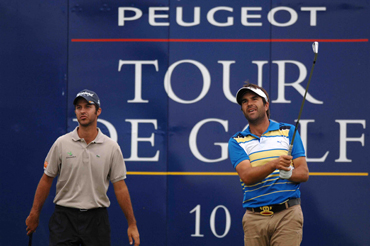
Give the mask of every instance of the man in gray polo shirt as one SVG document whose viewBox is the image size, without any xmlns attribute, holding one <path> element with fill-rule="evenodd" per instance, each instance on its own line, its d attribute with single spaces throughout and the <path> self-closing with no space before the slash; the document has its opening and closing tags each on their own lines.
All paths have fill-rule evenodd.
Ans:
<svg viewBox="0 0 370 246">
<path fill-rule="evenodd" d="M 97 125 L 97 117 L 101 114 L 100 101 L 96 93 L 86 89 L 78 93 L 74 101 L 76 115 L 79 125 L 75 130 L 58 138 L 51 148 L 46 158 L 44 165 L 45 170 L 37 188 L 32 209 L 26 220 L 27 230 L 27 235 L 32 234 L 37 228 L 42 207 L 49 193 L 54 178 L 58 176 L 54 201 L 56 207 L 49 224 L 50 236 L 49 245 L 91 245 L 110 246 L 110 230 L 108 214 L 106 209 L 110 204 L 107 192 L 110 181 L 113 185 L 117 200 L 126 217 L 128 224 L 128 236 L 131 245 L 134 241 L 136 246 L 140 245 L 140 240 L 135 218 L 132 207 L 128 189 L 125 183 L 126 169 L 123 157 L 119 145 L 101 132 Z"/>
</svg>

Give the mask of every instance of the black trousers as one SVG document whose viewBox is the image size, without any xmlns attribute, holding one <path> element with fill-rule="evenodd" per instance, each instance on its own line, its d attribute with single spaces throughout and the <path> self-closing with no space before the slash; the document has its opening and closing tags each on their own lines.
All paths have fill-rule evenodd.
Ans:
<svg viewBox="0 0 370 246">
<path fill-rule="evenodd" d="M 49 240 L 49 246 L 111 246 L 110 233 L 110 226 L 107 208 L 100 208 L 88 210 L 83 210 L 72 208 L 64 207 L 56 205 L 55 210 L 49 222 L 49 229 L 50 233 Z"/>
</svg>

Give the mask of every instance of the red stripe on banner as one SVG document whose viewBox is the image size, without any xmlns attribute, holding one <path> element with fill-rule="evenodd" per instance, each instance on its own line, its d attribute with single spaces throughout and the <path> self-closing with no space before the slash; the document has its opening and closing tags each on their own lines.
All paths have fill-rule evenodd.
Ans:
<svg viewBox="0 0 370 246">
<path fill-rule="evenodd" d="M 71 39 L 71 42 L 196 42 L 229 42 L 233 43 L 240 42 L 256 42 L 254 43 L 262 42 L 260 43 L 267 42 L 316 42 L 314 41 L 321 42 L 368 42 L 368 39 Z"/>
</svg>

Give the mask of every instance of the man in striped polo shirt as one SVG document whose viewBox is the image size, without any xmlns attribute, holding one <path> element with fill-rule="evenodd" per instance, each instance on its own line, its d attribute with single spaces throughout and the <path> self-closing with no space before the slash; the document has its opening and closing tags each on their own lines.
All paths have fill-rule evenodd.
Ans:
<svg viewBox="0 0 370 246">
<path fill-rule="evenodd" d="M 302 240 L 303 216 L 300 204 L 300 183 L 308 180 L 309 174 L 302 142 L 297 131 L 293 145 L 292 156 L 287 156 L 289 147 L 295 127 L 289 124 L 277 122 L 270 120 L 269 99 L 267 92 L 262 88 L 254 84 L 248 83 L 237 91 L 236 99 L 249 124 L 247 129 L 232 136 L 229 141 L 229 147 L 230 159 L 240 178 L 242 188 L 244 193 L 243 206 L 247 210 L 243 218 L 244 239 L 245 245 L 252 246 L 271 245 L 298 246 Z"/>
</svg>

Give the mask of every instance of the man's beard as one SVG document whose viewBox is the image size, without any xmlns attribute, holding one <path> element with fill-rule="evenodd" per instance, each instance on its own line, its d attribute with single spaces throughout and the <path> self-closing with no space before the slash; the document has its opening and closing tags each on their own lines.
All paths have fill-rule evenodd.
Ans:
<svg viewBox="0 0 370 246">
<path fill-rule="evenodd" d="M 80 123 L 82 122 L 79 120 L 78 121 L 79 125 L 84 127 L 88 127 L 88 126 L 92 125 L 93 121 L 90 120 L 84 123 Z"/>
<path fill-rule="evenodd" d="M 264 116 L 264 115 L 257 114 L 259 115 L 255 118 L 249 118 L 246 114 L 245 117 L 247 120 L 249 124 L 253 125 L 257 125 L 262 122 L 263 122 L 265 117 Z"/>
</svg>

